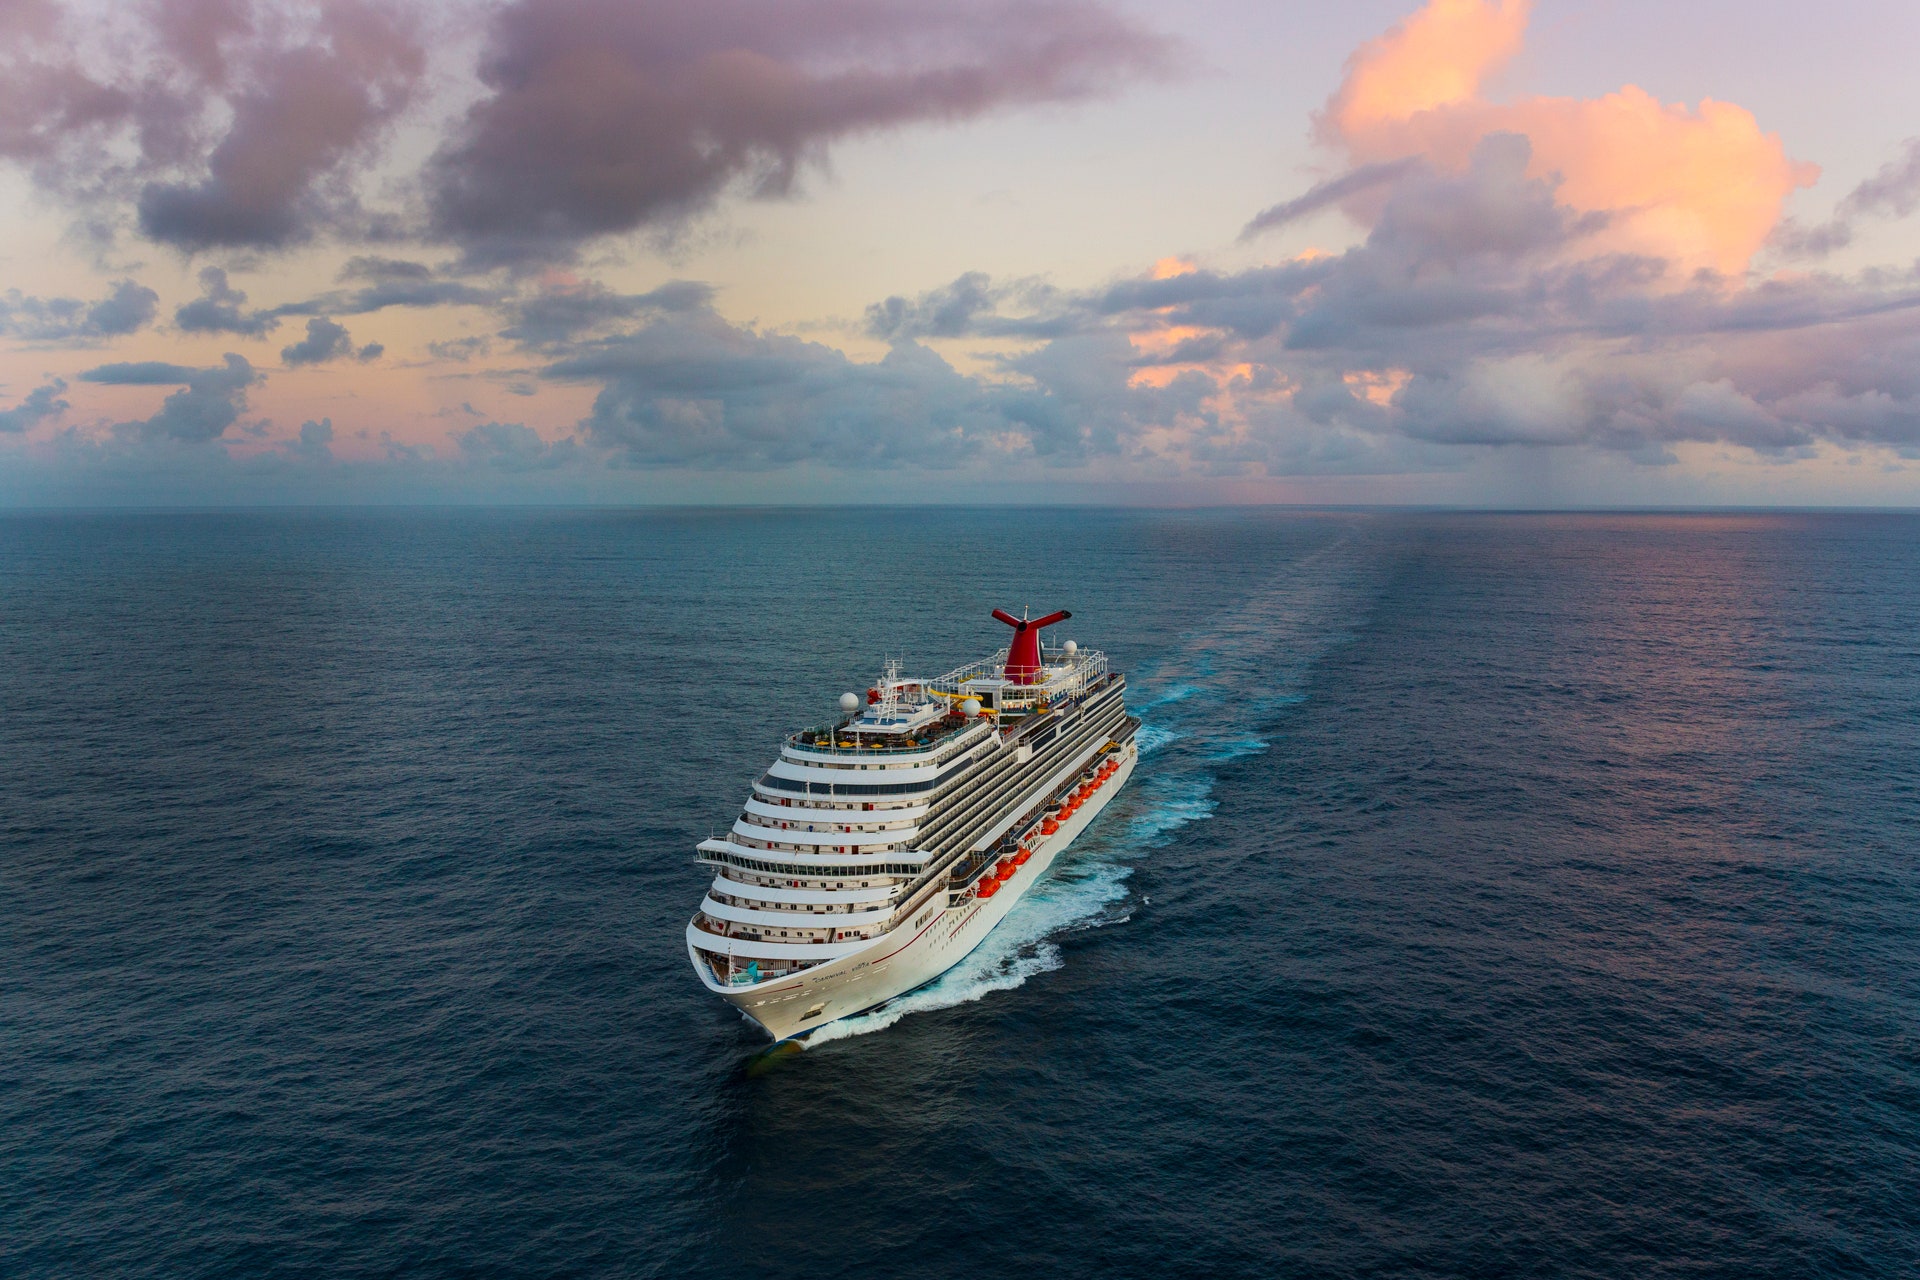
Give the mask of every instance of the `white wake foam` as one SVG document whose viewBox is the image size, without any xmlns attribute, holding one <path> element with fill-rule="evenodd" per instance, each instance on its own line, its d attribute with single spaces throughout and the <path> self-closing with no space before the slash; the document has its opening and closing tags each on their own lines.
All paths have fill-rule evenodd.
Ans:
<svg viewBox="0 0 1920 1280">
<path fill-rule="evenodd" d="M 1162 843 L 1162 837 L 1188 824 L 1210 819 L 1219 803 L 1212 795 L 1212 778 L 1188 775 L 1148 779 L 1141 789 L 1141 802 L 1129 815 L 1117 852 L 1141 854 Z"/>
<path fill-rule="evenodd" d="M 1190 683 L 1173 684 L 1163 689 L 1135 708 L 1138 712 L 1149 712 L 1158 708 L 1187 700 L 1202 692 L 1202 686 Z"/>
<path fill-rule="evenodd" d="M 1216 742 L 1206 758 L 1221 763 L 1245 756 L 1259 753 L 1268 749 L 1269 744 L 1266 740 L 1256 737 L 1246 737 Z"/>
<path fill-rule="evenodd" d="M 1130 867 L 1103 860 L 1050 868 L 1050 874 L 1028 891 L 1003 920 L 976 949 L 933 982 L 876 1009 L 831 1023 L 809 1037 L 809 1046 L 883 1030 L 909 1014 L 947 1008 L 979 1000 L 990 993 L 1016 988 L 1034 975 L 1059 968 L 1064 960 L 1052 937 L 1069 930 L 1126 921 L 1126 915 L 1104 920 L 1112 904 L 1124 900 Z"/>
<path fill-rule="evenodd" d="M 1143 755 L 1149 754 L 1169 744 L 1182 736 L 1179 732 L 1159 725 L 1143 723 L 1136 735 L 1139 752 Z"/>
</svg>

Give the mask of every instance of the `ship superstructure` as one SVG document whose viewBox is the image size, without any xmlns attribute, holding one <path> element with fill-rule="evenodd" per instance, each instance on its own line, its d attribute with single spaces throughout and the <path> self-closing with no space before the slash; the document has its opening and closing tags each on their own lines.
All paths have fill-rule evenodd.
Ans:
<svg viewBox="0 0 1920 1280">
<path fill-rule="evenodd" d="M 972 950 L 1125 783 L 1137 758 L 1136 721 L 1124 710 L 1124 680 L 1098 651 L 1041 645 L 1041 628 L 1069 618 L 1064 611 L 1029 621 L 995 609 L 994 616 L 1015 629 L 1010 645 L 990 658 L 927 680 L 907 677 L 894 662 L 864 697 L 844 695 L 837 720 L 790 736 L 727 834 L 700 842 L 698 858 L 717 873 L 687 931 L 688 952 L 701 979 L 780 1041 L 873 1007 L 935 978 Z"/>
</svg>

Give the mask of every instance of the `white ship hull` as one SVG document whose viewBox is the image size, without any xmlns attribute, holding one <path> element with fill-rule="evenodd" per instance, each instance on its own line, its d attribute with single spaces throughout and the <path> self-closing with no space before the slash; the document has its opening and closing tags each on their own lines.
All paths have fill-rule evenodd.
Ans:
<svg viewBox="0 0 1920 1280">
<path fill-rule="evenodd" d="M 939 909 L 923 924 L 920 916 L 853 953 L 816 966 L 790 978 L 741 988 L 721 984 L 701 960 L 695 942 L 711 950 L 715 940 L 689 925 L 687 939 L 690 956 L 708 988 L 729 1001 L 778 1041 L 806 1036 L 828 1024 L 866 1011 L 933 981 L 973 951 L 980 944 L 1122 789 L 1138 762 L 1137 743 L 1130 738 L 1113 757 L 1119 767 L 1053 835 L 1037 836 L 1027 843 L 1033 852 L 993 896 L 983 899 L 969 893 L 959 905 Z"/>
</svg>

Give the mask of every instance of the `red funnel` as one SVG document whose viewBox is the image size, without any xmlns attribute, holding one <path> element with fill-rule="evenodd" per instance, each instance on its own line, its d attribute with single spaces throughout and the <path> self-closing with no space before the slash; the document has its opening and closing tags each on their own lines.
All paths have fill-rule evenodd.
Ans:
<svg viewBox="0 0 1920 1280">
<path fill-rule="evenodd" d="M 1010 643 L 1004 673 L 1005 677 L 1010 683 L 1023 685 L 1037 683 L 1042 669 L 1039 629 L 1072 617 L 1070 612 L 1062 610 L 1034 620 L 1019 619 L 1000 609 L 994 609 L 993 617 L 1015 628 L 1015 635 Z"/>
</svg>

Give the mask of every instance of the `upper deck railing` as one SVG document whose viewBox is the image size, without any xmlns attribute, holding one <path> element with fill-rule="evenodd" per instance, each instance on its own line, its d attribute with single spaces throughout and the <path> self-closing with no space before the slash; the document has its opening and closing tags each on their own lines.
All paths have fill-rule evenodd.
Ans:
<svg viewBox="0 0 1920 1280">
<path fill-rule="evenodd" d="M 905 738 L 859 725 L 858 717 L 850 716 L 831 724 L 809 727 L 788 737 L 788 745 L 799 753 L 866 758 L 922 754 L 939 749 L 976 722 L 943 717 L 926 724 Z M 1031 684 L 1002 684 L 995 690 L 992 712 L 999 723 L 1080 695 L 1106 675 L 1108 667 L 1104 652 L 1050 647 L 1041 650 L 1045 679 Z M 903 682 L 956 706 L 969 694 L 969 681 L 1002 679 L 1008 651 L 1005 647 L 984 660 L 970 663 L 927 682 Z"/>
<path fill-rule="evenodd" d="M 1106 654 L 1096 650 L 1076 650 L 1070 654 L 1064 647 L 1046 647 L 1042 649 L 1043 679 L 1033 684 L 1007 684 L 999 690 L 1000 709 L 1022 709 L 1076 695 L 1108 672 Z M 928 682 L 926 688 L 949 698 L 963 696 L 966 683 L 977 680 L 997 680 L 1002 678 L 1009 650 L 1003 648 L 985 660 L 966 665 Z"/>
<path fill-rule="evenodd" d="M 798 751 L 813 754 L 868 757 L 927 753 L 938 749 L 968 728 L 971 722 L 954 723 L 947 719 L 937 720 L 903 743 L 893 743 L 871 737 L 861 740 L 852 737 L 854 718 L 850 717 L 832 725 L 818 726 L 795 733 L 788 738 L 788 744 Z M 872 730 L 860 730 L 862 734 L 872 734 Z"/>
</svg>

